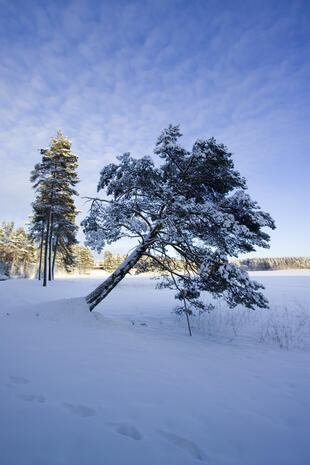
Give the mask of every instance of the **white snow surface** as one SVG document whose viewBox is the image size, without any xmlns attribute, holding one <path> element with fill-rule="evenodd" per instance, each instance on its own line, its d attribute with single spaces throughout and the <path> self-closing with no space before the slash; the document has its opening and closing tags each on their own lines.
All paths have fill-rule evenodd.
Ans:
<svg viewBox="0 0 310 465">
<path fill-rule="evenodd" d="M 176 318 L 172 311 L 176 303 L 171 290 L 155 290 L 155 282 L 148 277 L 127 277 L 91 314 L 83 298 L 102 281 L 102 271 L 94 277 L 58 279 L 45 289 L 36 280 L 10 280 L 0 282 L 0 465 L 188 465 L 202 463 L 213 465 L 310 465 L 310 272 L 254 272 L 255 279 L 265 285 L 271 308 L 266 310 L 229 309 L 219 301 L 216 310 L 199 318 L 192 318 L 193 338 L 188 336 L 185 318 Z"/>
</svg>

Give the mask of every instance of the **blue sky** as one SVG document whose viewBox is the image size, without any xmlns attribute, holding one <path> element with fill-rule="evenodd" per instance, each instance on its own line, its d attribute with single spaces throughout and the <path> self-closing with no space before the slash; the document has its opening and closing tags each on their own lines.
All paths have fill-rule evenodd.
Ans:
<svg viewBox="0 0 310 465">
<path fill-rule="evenodd" d="M 180 123 L 185 145 L 189 148 L 196 138 L 213 136 L 233 152 L 236 166 L 248 180 L 249 194 L 276 219 L 277 229 L 272 235 L 271 249 L 258 251 L 254 256 L 310 255 L 309 237 L 310 225 L 309 149 L 310 145 L 310 1 L 211 1 L 207 0 L 189 1 L 60 1 L 0 1 L 0 112 L 1 116 L 0 141 L 1 182 L 0 187 L 0 220 L 12 220 L 22 226 L 31 212 L 33 196 L 28 174 L 40 157 L 38 149 L 48 145 L 52 134 L 61 129 L 73 141 L 73 151 L 80 156 L 80 195 L 85 196 L 95 194 L 100 169 L 123 151 L 130 151 L 137 156 L 151 154 L 158 134 L 170 123 Z M 85 216 L 87 207 L 80 198 L 77 205 L 83 211 L 78 220 Z"/>
</svg>

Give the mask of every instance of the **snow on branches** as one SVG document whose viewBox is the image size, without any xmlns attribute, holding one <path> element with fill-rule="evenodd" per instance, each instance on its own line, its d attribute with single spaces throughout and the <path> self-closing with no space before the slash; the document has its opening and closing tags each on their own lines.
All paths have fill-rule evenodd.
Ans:
<svg viewBox="0 0 310 465">
<path fill-rule="evenodd" d="M 234 167 L 232 155 L 223 144 L 218 144 L 214 138 L 196 141 L 191 152 L 186 150 L 178 144 L 181 135 L 179 127 L 170 125 L 159 137 L 154 151 L 162 160 L 162 164 L 157 167 L 148 155 L 136 160 L 128 152 L 118 158 L 119 164 L 109 164 L 101 171 L 98 190 L 105 193 L 104 199 L 93 199 L 89 214 L 82 223 L 87 245 L 100 251 L 104 246 L 124 237 L 137 238 L 139 243 L 137 247 L 112 275 L 86 298 L 91 310 L 105 297 L 143 256 L 147 257 L 159 266 L 165 274 L 161 287 L 177 288 L 176 298 L 187 301 L 191 309 L 210 310 L 210 304 L 204 304 L 200 297 L 202 292 L 208 292 L 215 298 L 223 297 L 231 307 L 242 304 L 250 308 L 267 307 L 267 302 L 260 290 L 263 286 L 249 279 L 247 273 L 228 261 L 228 257 L 236 257 L 242 253 L 254 251 L 256 246 L 268 248 L 269 237 L 263 227 L 275 228 L 273 219 L 257 205 L 246 192 L 246 181 Z M 176 270 L 172 265 L 174 256 L 180 257 L 184 263 L 184 271 Z"/>
</svg>

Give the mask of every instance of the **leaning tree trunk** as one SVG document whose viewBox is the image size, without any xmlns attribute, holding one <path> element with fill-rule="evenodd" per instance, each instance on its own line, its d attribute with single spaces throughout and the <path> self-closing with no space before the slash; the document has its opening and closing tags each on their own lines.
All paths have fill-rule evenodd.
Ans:
<svg viewBox="0 0 310 465">
<path fill-rule="evenodd" d="M 147 250 L 156 240 L 156 238 L 161 228 L 161 225 L 157 225 L 146 237 L 143 243 L 140 243 L 137 247 L 117 269 L 101 284 L 92 292 L 86 297 L 86 301 L 89 306 L 90 311 L 92 311 L 114 288 L 126 275 L 130 270 L 139 260 Z"/>
</svg>

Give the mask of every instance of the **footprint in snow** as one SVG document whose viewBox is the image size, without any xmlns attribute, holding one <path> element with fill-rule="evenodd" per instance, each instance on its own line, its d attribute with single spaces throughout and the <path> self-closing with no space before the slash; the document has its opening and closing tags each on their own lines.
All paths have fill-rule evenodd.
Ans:
<svg viewBox="0 0 310 465">
<path fill-rule="evenodd" d="M 10 380 L 15 384 L 28 384 L 30 381 L 27 379 L 23 377 L 15 376 L 10 376 Z"/>
<path fill-rule="evenodd" d="M 199 448 L 193 441 L 187 439 L 173 433 L 170 433 L 162 430 L 158 430 L 158 433 L 170 442 L 180 448 L 187 451 L 192 457 L 198 460 L 202 461 L 204 458 L 202 451 Z"/>
<path fill-rule="evenodd" d="M 62 405 L 70 412 L 81 417 L 85 417 L 94 416 L 96 412 L 91 408 L 84 405 L 79 405 L 67 403 L 63 403 Z"/>
<path fill-rule="evenodd" d="M 16 396 L 28 402 L 32 402 L 43 403 L 47 400 L 45 398 L 43 395 L 25 394 L 20 394 Z"/>
<path fill-rule="evenodd" d="M 122 423 L 116 425 L 116 432 L 118 432 L 120 434 L 128 437 L 135 440 L 139 440 L 142 439 L 142 436 L 138 430 L 132 425 L 124 423 Z"/>
</svg>

